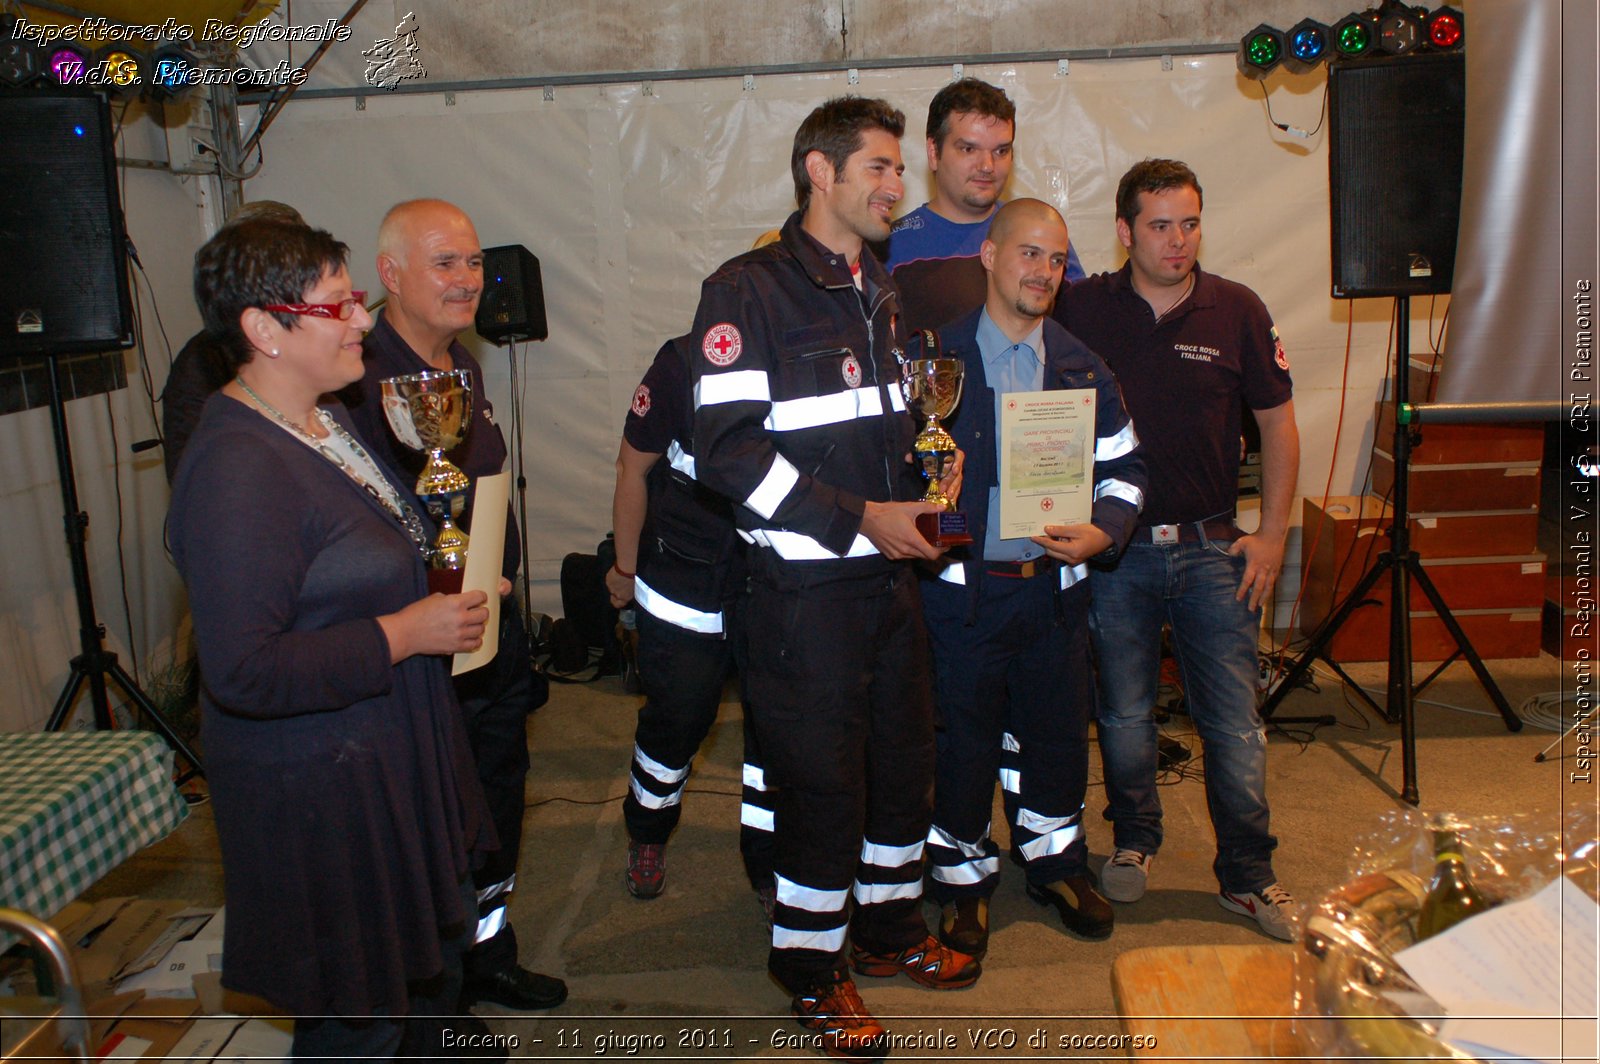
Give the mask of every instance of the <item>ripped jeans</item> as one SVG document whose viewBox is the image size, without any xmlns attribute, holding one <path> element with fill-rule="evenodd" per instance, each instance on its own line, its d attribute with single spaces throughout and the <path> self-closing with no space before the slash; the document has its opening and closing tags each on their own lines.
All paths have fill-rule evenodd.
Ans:
<svg viewBox="0 0 1600 1064">
<path fill-rule="evenodd" d="M 1227 556 L 1228 543 L 1219 540 L 1158 544 L 1134 538 L 1114 570 L 1091 570 L 1093 642 L 1098 664 L 1099 701 L 1098 724 L 1108 804 L 1104 816 L 1113 822 L 1115 846 L 1154 854 L 1162 843 L 1162 813 L 1157 788 L 1157 728 L 1151 714 L 1157 697 L 1162 624 L 1170 623 L 1188 712 L 1202 741 L 1207 801 L 1217 843 L 1214 872 L 1223 890 L 1236 893 L 1255 892 L 1276 881 L 1270 862 L 1276 839 L 1269 833 L 1269 812 L 1265 791 L 1266 746 L 1264 728 L 1257 711 L 1257 635 L 1260 615 L 1234 598 L 1244 570 L 1244 558 Z"/>
</svg>

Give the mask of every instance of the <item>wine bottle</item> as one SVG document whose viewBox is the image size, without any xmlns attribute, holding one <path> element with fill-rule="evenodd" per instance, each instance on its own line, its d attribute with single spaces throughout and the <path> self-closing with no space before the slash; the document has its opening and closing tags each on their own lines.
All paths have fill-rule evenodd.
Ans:
<svg viewBox="0 0 1600 1064">
<path fill-rule="evenodd" d="M 1465 919 L 1489 908 L 1489 904 L 1472 884 L 1456 831 L 1436 828 L 1433 832 L 1435 856 L 1434 872 L 1418 915 L 1417 936 L 1419 941 L 1444 931 Z"/>
</svg>

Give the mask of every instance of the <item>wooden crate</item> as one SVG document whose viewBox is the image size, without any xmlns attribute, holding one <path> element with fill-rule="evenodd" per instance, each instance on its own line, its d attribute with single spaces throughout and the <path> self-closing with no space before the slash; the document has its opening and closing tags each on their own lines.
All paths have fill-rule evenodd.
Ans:
<svg viewBox="0 0 1600 1064">
<path fill-rule="evenodd" d="M 1540 643 L 1540 612 L 1545 586 L 1546 557 L 1530 547 L 1537 534 L 1537 514 L 1533 511 L 1504 514 L 1418 514 L 1410 523 L 1414 546 L 1422 556 L 1424 569 L 1482 657 L 1536 657 Z M 1300 630 L 1309 636 L 1335 610 L 1387 546 L 1388 509 L 1374 496 L 1330 498 L 1326 511 L 1314 500 L 1304 500 L 1302 544 L 1309 553 L 1302 570 L 1305 589 L 1300 606 Z M 1329 654 L 1339 661 L 1387 660 L 1392 575 L 1385 573 L 1347 620 L 1330 645 Z M 1413 660 L 1443 660 L 1454 648 L 1454 642 L 1414 580 L 1411 589 Z M 1518 553 L 1470 555 L 1461 551 L 1491 549 L 1509 544 L 1522 545 Z"/>
<path fill-rule="evenodd" d="M 1412 545 L 1424 558 L 1465 557 L 1516 557 L 1538 553 L 1538 509 L 1531 508 L 1484 512 L 1413 512 L 1408 523 Z M 1302 511 L 1302 550 L 1343 559 L 1358 542 L 1364 555 L 1369 549 L 1373 556 L 1387 548 L 1390 508 L 1374 495 L 1329 497 L 1325 513 L 1318 500 L 1304 499 Z M 1308 569 L 1317 558 L 1302 559 Z"/>
<path fill-rule="evenodd" d="M 1537 507 L 1539 500 L 1540 460 L 1520 462 L 1458 462 L 1446 464 L 1411 464 L 1407 507 L 1412 511 L 1436 511 L 1469 512 Z M 1374 448 L 1372 472 L 1373 494 L 1390 497 L 1395 481 L 1395 470 L 1392 455 L 1380 445 Z"/>
<path fill-rule="evenodd" d="M 1415 427 L 1421 438 L 1412 445 L 1411 458 L 1413 472 L 1421 465 L 1440 465 L 1466 463 L 1540 463 L 1543 457 L 1544 431 L 1542 424 L 1424 424 Z M 1394 426 L 1394 403 L 1385 401 L 1375 405 L 1375 444 L 1387 454 L 1392 449 Z"/>
<path fill-rule="evenodd" d="M 1541 652 L 1542 617 L 1540 608 L 1523 610 L 1452 610 L 1453 615 L 1481 658 L 1489 659 L 1537 657 Z M 1369 601 L 1356 610 L 1341 628 L 1329 645 L 1328 653 L 1339 662 L 1387 661 L 1389 654 L 1389 610 Z M 1434 613 L 1414 610 L 1411 614 L 1411 659 L 1416 662 L 1443 661 L 1455 650 L 1455 644 L 1443 622 Z"/>
</svg>

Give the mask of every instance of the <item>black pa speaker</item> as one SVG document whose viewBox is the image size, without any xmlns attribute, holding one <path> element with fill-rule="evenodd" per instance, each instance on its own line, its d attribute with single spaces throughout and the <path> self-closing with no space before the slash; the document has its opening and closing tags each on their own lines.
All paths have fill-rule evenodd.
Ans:
<svg viewBox="0 0 1600 1064">
<path fill-rule="evenodd" d="M 1465 60 L 1461 52 L 1335 62 L 1329 66 L 1330 176 L 1333 297 L 1346 298 L 1448 293 L 1451 288 L 1460 211 L 1465 115 Z"/>
<path fill-rule="evenodd" d="M 131 346 L 131 302 L 125 262 L 125 231 L 117 187 L 109 102 L 101 95 L 82 89 L 0 91 L 0 270 L 0 355 L 61 354 L 99 351 Z"/>
<path fill-rule="evenodd" d="M 476 329 L 480 336 L 496 344 L 530 340 L 547 340 L 548 331 L 539 260 L 522 245 L 507 245 L 484 249 L 484 287 L 476 317 Z"/>
</svg>

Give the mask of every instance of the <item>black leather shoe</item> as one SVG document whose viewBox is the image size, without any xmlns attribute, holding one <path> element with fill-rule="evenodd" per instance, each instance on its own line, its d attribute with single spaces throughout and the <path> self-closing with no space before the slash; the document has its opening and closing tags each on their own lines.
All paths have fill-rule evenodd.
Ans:
<svg viewBox="0 0 1600 1064">
<path fill-rule="evenodd" d="M 1068 929 L 1088 939 L 1105 939 L 1113 932 L 1114 914 L 1109 902 L 1097 892 L 1087 874 L 1078 874 L 1038 887 L 1030 883 L 1026 887 L 1026 894 L 1037 903 L 1055 908 Z"/>
<path fill-rule="evenodd" d="M 518 965 L 483 977 L 469 979 L 464 986 L 463 998 L 466 1003 L 488 1002 L 519 1011 L 550 1009 L 560 1005 L 567 999 L 568 991 L 566 984 L 558 978 L 532 972 Z"/>
<path fill-rule="evenodd" d="M 940 941 L 950 948 L 982 960 L 986 953 L 989 934 L 989 899 L 980 897 L 964 897 L 942 906 L 939 936 Z"/>
</svg>

